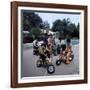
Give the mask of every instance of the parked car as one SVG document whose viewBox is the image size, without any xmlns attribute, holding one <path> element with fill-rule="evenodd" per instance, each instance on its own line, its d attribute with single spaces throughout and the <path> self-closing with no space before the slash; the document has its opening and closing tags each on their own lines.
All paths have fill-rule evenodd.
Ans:
<svg viewBox="0 0 90 90">
<path fill-rule="evenodd" d="M 32 37 L 28 35 L 24 37 L 23 38 L 23 43 L 32 43 L 33 41 L 33 37 Z"/>
<path fill-rule="evenodd" d="M 27 31 L 23 31 L 23 43 L 32 43 L 34 39 L 33 39 L 32 35 L 29 35 L 31 34 Z"/>
</svg>

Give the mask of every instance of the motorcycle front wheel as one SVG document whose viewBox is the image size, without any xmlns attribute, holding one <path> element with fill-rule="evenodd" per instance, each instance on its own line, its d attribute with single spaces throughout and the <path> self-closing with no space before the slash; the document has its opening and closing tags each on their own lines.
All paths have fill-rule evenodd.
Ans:
<svg viewBox="0 0 90 90">
<path fill-rule="evenodd" d="M 47 67 L 47 71 L 50 75 L 51 74 L 55 72 L 55 68 L 54 65 L 48 65 Z"/>
</svg>

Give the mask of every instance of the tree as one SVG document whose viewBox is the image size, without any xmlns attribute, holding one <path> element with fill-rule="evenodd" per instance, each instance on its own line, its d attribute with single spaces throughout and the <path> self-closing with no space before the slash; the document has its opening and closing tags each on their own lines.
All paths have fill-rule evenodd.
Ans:
<svg viewBox="0 0 90 90">
<path fill-rule="evenodd" d="M 49 25 L 48 21 L 45 21 L 41 23 L 40 28 L 43 29 L 50 29 L 50 25 Z"/>
<path fill-rule="evenodd" d="M 58 31 L 61 31 L 63 28 L 63 24 L 61 20 L 59 19 L 57 19 L 57 20 L 53 22 L 52 31 L 56 31 L 54 32 Z"/>
<path fill-rule="evenodd" d="M 78 23 L 77 28 L 77 36 L 79 39 L 79 33 L 80 23 Z"/>
<path fill-rule="evenodd" d="M 36 27 L 40 27 L 40 25 L 42 22 L 42 20 L 39 15 L 34 12 L 30 11 L 23 11 L 23 30 L 27 30 L 30 31 L 32 29 L 30 28 Z"/>
<path fill-rule="evenodd" d="M 70 24 L 69 18 L 67 19 L 62 19 L 64 20 L 57 19 L 59 20 L 54 21 L 52 28 L 52 30 L 56 32 L 57 30 L 59 32 L 61 37 L 66 37 L 67 29 L 69 22 Z"/>
<path fill-rule="evenodd" d="M 71 37 L 75 36 L 73 34 L 73 32 L 74 32 L 76 28 L 75 24 L 71 23 L 70 23 L 67 28 L 67 34 Z"/>
<path fill-rule="evenodd" d="M 41 31 L 40 28 L 32 28 L 30 32 L 32 36 L 33 35 L 36 39 L 37 38 L 41 35 Z"/>
<path fill-rule="evenodd" d="M 66 37 L 68 32 L 68 27 L 70 23 L 70 19 L 68 17 L 67 19 L 63 19 L 62 21 L 63 27 L 63 33 L 64 37 Z"/>
<path fill-rule="evenodd" d="M 74 24 L 75 23 L 70 23 L 67 30 L 69 32 L 67 32 L 69 36 L 73 38 L 74 37 L 80 38 L 79 37 L 79 26 Z"/>
<path fill-rule="evenodd" d="M 74 38 L 72 37 L 78 37 L 79 39 L 79 25 L 80 24 L 76 25 L 75 24 L 71 22 L 69 18 L 66 19 L 60 20 L 61 19 L 56 20 L 53 22 L 52 31 L 56 31 L 54 32 L 58 31 L 60 35 L 60 37 L 67 38 L 67 36 L 70 37 Z"/>
</svg>

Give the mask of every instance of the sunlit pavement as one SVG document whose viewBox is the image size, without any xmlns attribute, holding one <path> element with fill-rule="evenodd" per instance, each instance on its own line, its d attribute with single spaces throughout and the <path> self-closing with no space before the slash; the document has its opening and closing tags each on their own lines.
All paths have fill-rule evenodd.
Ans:
<svg viewBox="0 0 90 90">
<path fill-rule="evenodd" d="M 58 58 L 58 56 L 54 56 L 52 61 L 54 66 L 55 66 L 55 72 L 52 74 L 48 74 L 46 68 L 40 67 L 41 68 L 37 68 L 36 63 L 37 59 L 38 61 L 38 56 L 34 55 L 33 54 L 33 48 L 29 45 L 31 44 L 24 44 L 23 46 L 22 53 L 23 51 L 22 55 L 23 53 L 22 58 L 22 77 L 29 77 L 38 76 L 42 76 L 57 75 L 65 75 L 78 74 L 79 72 L 79 55 L 78 51 L 79 47 L 78 45 L 76 46 L 74 46 L 72 47 L 74 55 L 74 59 L 71 63 L 67 65 L 63 63 L 61 65 L 57 66 L 56 65 L 56 61 Z"/>
</svg>

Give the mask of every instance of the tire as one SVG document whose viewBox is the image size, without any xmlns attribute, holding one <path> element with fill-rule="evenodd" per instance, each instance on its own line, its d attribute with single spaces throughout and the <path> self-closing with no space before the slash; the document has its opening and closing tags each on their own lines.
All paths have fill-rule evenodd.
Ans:
<svg viewBox="0 0 90 90">
<path fill-rule="evenodd" d="M 69 61 L 72 61 L 74 59 L 74 55 L 71 55 Z"/>
<path fill-rule="evenodd" d="M 34 55 L 38 56 L 39 54 L 39 52 L 35 50 L 33 51 L 33 55 Z"/>
<path fill-rule="evenodd" d="M 56 65 L 60 65 L 62 61 L 63 60 L 56 60 Z"/>
<path fill-rule="evenodd" d="M 71 62 L 74 58 L 74 55 L 71 55 L 71 60 L 70 60 Z"/>
<path fill-rule="evenodd" d="M 69 63 L 70 65 L 70 62 L 68 63 L 67 64 L 65 59 L 64 64 L 68 65 Z"/>
<path fill-rule="evenodd" d="M 42 66 L 46 68 L 47 67 L 47 63 L 45 61 Z"/>
<path fill-rule="evenodd" d="M 41 60 L 37 60 L 37 64 L 36 62 L 37 67 L 41 67 L 42 65 L 42 61 Z"/>
<path fill-rule="evenodd" d="M 35 55 L 35 51 L 33 49 L 33 55 Z"/>
<path fill-rule="evenodd" d="M 56 52 L 55 51 L 54 56 L 57 56 Z"/>
<path fill-rule="evenodd" d="M 55 72 L 55 68 L 54 65 L 48 65 L 47 67 L 47 71 L 49 74 L 53 74 Z"/>
<path fill-rule="evenodd" d="M 67 64 L 65 59 L 64 61 L 63 59 L 63 63 L 66 64 Z"/>
</svg>

